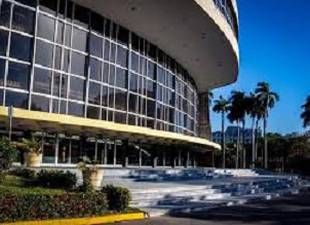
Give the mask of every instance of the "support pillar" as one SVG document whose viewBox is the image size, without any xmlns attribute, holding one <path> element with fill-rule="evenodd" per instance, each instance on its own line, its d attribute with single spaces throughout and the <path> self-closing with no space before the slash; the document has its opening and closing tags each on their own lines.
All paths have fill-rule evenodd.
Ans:
<svg viewBox="0 0 310 225">
<path fill-rule="evenodd" d="M 199 111 L 198 120 L 198 132 L 199 136 L 211 140 L 211 127 L 210 120 L 209 103 L 210 101 L 209 96 L 209 92 L 206 92 L 198 94 L 199 103 L 198 101 L 198 113 Z"/>
</svg>

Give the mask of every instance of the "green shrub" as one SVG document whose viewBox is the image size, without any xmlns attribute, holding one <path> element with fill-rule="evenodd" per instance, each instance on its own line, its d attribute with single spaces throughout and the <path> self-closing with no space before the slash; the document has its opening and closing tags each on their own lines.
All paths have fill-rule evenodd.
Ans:
<svg viewBox="0 0 310 225">
<path fill-rule="evenodd" d="M 73 189 L 76 185 L 77 181 L 77 178 L 75 174 L 68 171 L 64 172 L 65 171 L 49 170 L 41 170 L 36 176 L 34 183 L 34 185 L 51 188 L 60 188 L 64 189 L 69 190 Z"/>
<path fill-rule="evenodd" d="M 62 218 L 67 218 L 86 217 L 102 215 L 107 212 L 107 202 L 105 194 L 100 192 L 94 192 L 90 193 L 67 193 L 59 195 L 26 194 L 22 195 L 18 194 L 0 194 L 0 223 L 5 222 L 10 222 L 22 220 L 38 220 Z"/>
<path fill-rule="evenodd" d="M 7 172 L 15 158 L 17 154 L 17 152 L 14 146 L 10 144 L 7 138 L 2 138 L 4 137 L 0 138 L 0 183 L 2 182 Z"/>
<path fill-rule="evenodd" d="M 20 177 L 27 179 L 34 179 L 36 175 L 35 171 L 30 169 L 24 168 L 16 168 L 16 169 L 9 171 L 9 174 Z"/>
<path fill-rule="evenodd" d="M 112 185 L 108 185 L 102 188 L 102 192 L 106 194 L 108 202 L 109 208 L 111 210 L 119 211 L 123 211 L 127 209 L 131 200 L 131 195 L 128 189 L 120 187 L 116 187 Z"/>
</svg>

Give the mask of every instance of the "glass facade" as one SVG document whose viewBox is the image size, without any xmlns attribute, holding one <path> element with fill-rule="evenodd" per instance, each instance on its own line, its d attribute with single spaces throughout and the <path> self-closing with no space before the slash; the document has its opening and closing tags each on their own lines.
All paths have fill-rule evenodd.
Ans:
<svg viewBox="0 0 310 225">
<path fill-rule="evenodd" d="M 197 93 L 195 84 L 186 70 L 172 58 L 157 47 L 123 27 L 87 9 L 67 0 L 3 0 L 1 5 L 0 22 L 0 104 L 33 110 L 63 114 L 127 124 L 197 136 Z M 58 158 L 66 161 L 66 149 Z M 64 140 L 63 148 L 68 149 Z"/>
</svg>

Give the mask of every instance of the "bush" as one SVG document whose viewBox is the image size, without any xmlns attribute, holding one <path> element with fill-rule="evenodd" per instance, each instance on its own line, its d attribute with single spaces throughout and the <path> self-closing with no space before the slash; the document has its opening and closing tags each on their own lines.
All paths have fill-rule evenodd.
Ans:
<svg viewBox="0 0 310 225">
<path fill-rule="evenodd" d="M 108 185 L 102 188 L 102 192 L 106 194 L 109 207 L 110 210 L 121 211 L 128 209 L 130 201 L 131 201 L 131 196 L 129 190 L 125 188 L 120 187 L 116 187 L 112 185 Z"/>
<path fill-rule="evenodd" d="M 37 172 L 36 180 L 35 178 L 34 184 L 42 187 L 55 188 L 60 188 L 64 189 L 69 190 L 73 189 L 76 185 L 77 181 L 77 179 L 76 175 L 68 171 L 66 172 L 62 171 L 50 170 L 41 170 L 38 174 Z"/>
<path fill-rule="evenodd" d="M 25 194 L 27 195 L 7 194 L 0 193 L 0 223 L 5 222 L 11 222 L 21 220 L 38 220 L 62 218 L 67 218 L 86 217 L 102 215 L 107 212 L 107 202 L 105 194 L 100 192 L 94 192 L 90 193 L 67 193 L 59 195 Z"/>
<path fill-rule="evenodd" d="M 0 140 L 0 183 L 2 182 L 7 172 L 15 158 L 17 154 L 17 152 L 14 146 L 9 143 L 8 139 L 2 137 Z"/>
<path fill-rule="evenodd" d="M 36 175 L 35 171 L 30 169 L 24 168 L 17 168 L 15 169 L 10 171 L 9 174 L 20 177 L 27 179 L 34 179 Z"/>
</svg>

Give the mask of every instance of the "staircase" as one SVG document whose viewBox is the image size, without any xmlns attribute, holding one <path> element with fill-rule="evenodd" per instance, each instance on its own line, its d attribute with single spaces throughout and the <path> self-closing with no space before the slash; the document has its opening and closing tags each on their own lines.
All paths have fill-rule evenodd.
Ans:
<svg viewBox="0 0 310 225">
<path fill-rule="evenodd" d="M 152 216 L 157 216 L 165 214 L 186 213 L 197 211 L 206 210 L 218 207 L 238 205 L 256 201 L 267 200 L 285 195 L 297 194 L 306 187 L 309 187 L 308 182 L 295 175 L 284 175 L 274 174 L 268 171 L 243 170 L 205 169 L 136 169 L 126 170 L 111 170 L 105 171 L 104 182 L 120 186 L 127 187 L 132 192 L 132 199 L 131 206 L 139 208 L 148 212 Z"/>
</svg>

